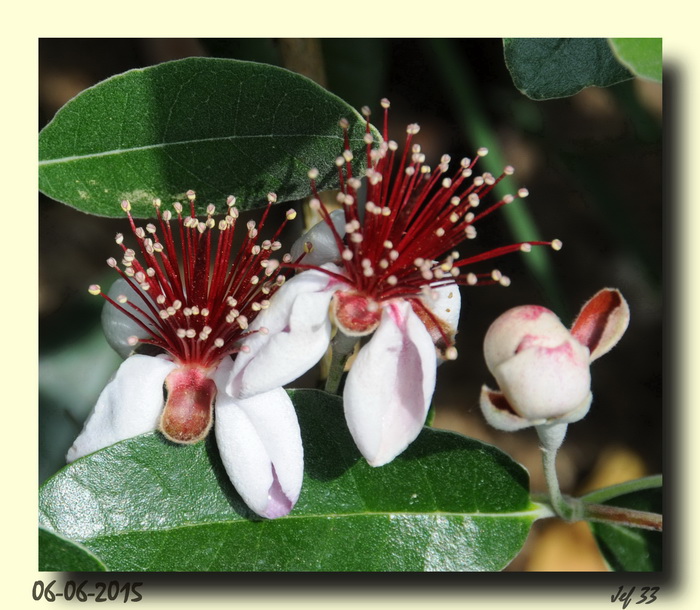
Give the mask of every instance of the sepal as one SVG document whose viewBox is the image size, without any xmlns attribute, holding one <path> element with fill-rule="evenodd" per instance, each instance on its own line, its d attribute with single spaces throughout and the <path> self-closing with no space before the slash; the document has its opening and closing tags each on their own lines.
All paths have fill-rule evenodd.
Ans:
<svg viewBox="0 0 700 610">
<path fill-rule="evenodd" d="M 628 327 L 630 316 L 629 306 L 618 289 L 605 288 L 594 295 L 583 307 L 572 326 L 571 333 L 578 341 L 590 349 L 590 362 L 592 362 L 612 349 L 620 339 Z"/>
</svg>

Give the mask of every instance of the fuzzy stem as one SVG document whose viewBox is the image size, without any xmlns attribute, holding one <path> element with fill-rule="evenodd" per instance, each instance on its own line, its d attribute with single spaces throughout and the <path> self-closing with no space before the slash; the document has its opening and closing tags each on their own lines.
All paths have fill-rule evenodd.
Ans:
<svg viewBox="0 0 700 610">
<path fill-rule="evenodd" d="M 535 427 L 541 443 L 544 474 L 552 507 L 561 518 L 567 521 L 575 521 L 581 519 L 582 513 L 580 501 L 562 496 L 556 471 L 556 459 L 557 453 L 565 438 L 568 426 L 566 423 L 557 423 L 539 425 Z"/>
<path fill-rule="evenodd" d="M 542 447 L 543 468 L 549 494 L 550 501 L 555 512 L 563 519 L 567 521 L 574 521 L 580 519 L 579 502 L 570 503 L 568 498 L 564 498 L 561 493 L 556 470 L 556 458 L 558 447 L 553 449 Z"/>
<path fill-rule="evenodd" d="M 332 351 L 332 356 L 327 379 L 325 386 L 325 391 L 330 393 L 337 394 L 339 389 L 346 362 L 353 352 L 358 339 L 357 337 L 350 337 L 344 334 L 338 329 L 331 343 Z"/>
<path fill-rule="evenodd" d="M 559 517 L 570 522 L 582 520 L 600 522 L 658 531 L 662 531 L 662 516 L 658 514 L 626 508 L 588 502 L 586 499 L 606 499 L 606 490 L 600 490 L 582 498 L 562 496 L 556 472 L 556 455 L 564 435 L 566 428 L 544 427 L 537 428 L 542 444 L 543 468 L 549 494 L 549 499 L 553 509 Z M 631 482 L 624 488 L 643 489 L 660 485 L 660 476 Z"/>
</svg>

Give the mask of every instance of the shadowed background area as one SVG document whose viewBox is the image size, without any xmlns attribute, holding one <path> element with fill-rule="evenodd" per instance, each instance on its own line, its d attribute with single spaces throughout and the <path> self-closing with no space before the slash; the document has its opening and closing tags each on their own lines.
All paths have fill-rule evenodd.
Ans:
<svg viewBox="0 0 700 610">
<path fill-rule="evenodd" d="M 464 116 L 477 117 L 503 159 L 516 168 L 511 190 L 526 185 L 531 196 L 513 205 L 526 206 L 543 239 L 561 238 L 565 248 L 548 256 L 552 272 L 546 287 L 532 276 L 521 255 L 511 255 L 495 264 L 513 280 L 510 287 L 463 288 L 457 360 L 440 366 L 435 397 L 436 427 L 451 429 L 497 445 L 529 469 L 533 491 L 544 491 L 536 434 L 531 430 L 508 435 L 488 428 L 477 405 L 481 384 L 495 385 L 484 364 L 480 346 L 488 326 L 503 311 L 519 304 L 539 304 L 552 308 L 569 325 L 581 305 L 601 287 L 618 287 L 631 305 L 630 328 L 616 348 L 592 367 L 594 403 L 586 419 L 571 426 L 558 461 L 563 492 L 579 494 L 594 488 L 662 471 L 662 239 L 661 86 L 636 79 L 605 89 L 589 88 L 569 98 L 535 103 L 517 91 L 504 64 L 502 40 L 252 39 L 43 39 L 39 46 L 40 127 L 44 126 L 61 106 L 85 88 L 126 70 L 190 56 L 216 56 L 271 63 L 307 75 L 358 108 L 367 104 L 377 111 L 382 96 L 392 100 L 390 135 L 400 143 L 407 123 L 418 122 L 422 128 L 418 138 L 429 164 L 435 165 L 444 152 L 456 161 L 488 143 L 473 140 L 475 129 Z M 102 301 L 87 294 L 91 282 L 108 286 L 115 277 L 104 261 L 115 254 L 114 233 L 127 230 L 124 221 L 89 216 L 40 195 L 40 449 L 39 476 L 42 481 L 64 464 L 63 457 L 103 386 L 120 361 L 103 340 L 99 324 Z M 509 568 L 515 570 L 604 570 L 586 526 L 549 521 L 536 524 L 524 551 Z M 500 211 L 477 226 L 478 238 L 460 249 L 463 256 L 514 241 Z M 283 242 L 289 247 L 301 228 L 301 215 Z M 296 385 L 314 386 L 318 375 L 312 372 Z"/>
</svg>

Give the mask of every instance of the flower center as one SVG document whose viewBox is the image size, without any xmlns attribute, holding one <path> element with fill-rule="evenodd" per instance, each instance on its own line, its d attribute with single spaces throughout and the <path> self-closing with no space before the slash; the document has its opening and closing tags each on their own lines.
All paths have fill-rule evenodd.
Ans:
<svg viewBox="0 0 700 610">
<path fill-rule="evenodd" d="M 348 336 L 363 336 L 371 333 L 378 327 L 381 317 L 381 307 L 376 301 L 364 295 L 354 291 L 339 291 L 334 294 L 331 306 L 335 320 L 340 329 Z"/>
</svg>

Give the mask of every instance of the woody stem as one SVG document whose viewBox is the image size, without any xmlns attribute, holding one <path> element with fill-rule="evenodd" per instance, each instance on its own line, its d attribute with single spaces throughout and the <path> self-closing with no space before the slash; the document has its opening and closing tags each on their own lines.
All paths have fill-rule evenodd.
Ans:
<svg viewBox="0 0 700 610">
<path fill-rule="evenodd" d="M 590 504 L 583 502 L 583 518 L 588 521 L 607 523 L 657 531 L 662 531 L 663 525 L 662 515 L 655 513 L 627 508 L 598 504 Z"/>
</svg>

